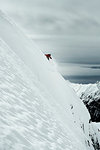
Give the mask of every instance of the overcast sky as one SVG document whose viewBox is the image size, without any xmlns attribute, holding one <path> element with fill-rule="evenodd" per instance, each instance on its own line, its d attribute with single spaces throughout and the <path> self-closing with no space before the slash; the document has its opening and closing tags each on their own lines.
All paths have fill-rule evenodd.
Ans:
<svg viewBox="0 0 100 150">
<path fill-rule="evenodd" d="M 31 38 L 36 41 L 36 42 L 44 53 L 46 52 L 51 53 L 55 57 L 59 67 L 59 69 L 64 76 L 71 75 L 80 76 L 78 75 L 87 76 L 96 76 L 100 75 L 100 0 L 0 0 L 0 9 L 1 9 L 11 16 L 21 27 L 27 35 Z"/>
</svg>

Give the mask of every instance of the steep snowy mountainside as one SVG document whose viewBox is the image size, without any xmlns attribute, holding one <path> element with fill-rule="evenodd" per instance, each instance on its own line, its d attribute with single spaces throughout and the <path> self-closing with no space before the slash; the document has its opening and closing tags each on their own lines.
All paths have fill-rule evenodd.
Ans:
<svg viewBox="0 0 100 150">
<path fill-rule="evenodd" d="M 48 61 L 44 55 L 31 40 L 26 37 L 12 21 L 1 12 L 0 13 L 0 150 L 34 150 L 72 150 L 93 150 L 91 138 L 89 135 L 89 130 L 90 126 L 88 122 L 90 118 L 89 114 L 87 110 L 83 104 L 76 95 L 74 91 L 70 86 L 56 70 L 50 61 Z"/>
<path fill-rule="evenodd" d="M 21 149 L 26 150 L 41 149 L 39 150 L 60 149 L 73 149 L 73 148 L 77 150 L 77 146 L 76 145 L 80 143 L 76 140 L 77 144 L 74 143 L 74 138 L 73 133 L 69 132 L 69 128 L 66 133 L 66 131 L 59 121 L 56 118 L 53 108 L 50 107 L 49 102 L 47 105 L 47 98 L 52 101 L 53 97 L 52 99 L 49 94 L 40 84 L 32 74 L 24 65 L 16 55 L 10 51 L 10 50 L 5 44 L 3 41 L 0 41 L 0 150 L 9 150 L 7 149 L 16 150 Z M 28 75 L 30 72 L 30 76 Z M 44 94 L 42 93 L 45 92 Z"/>
<path fill-rule="evenodd" d="M 93 145 L 95 150 L 100 150 L 100 134 L 99 130 L 100 126 L 100 123 L 97 123 L 91 122 L 90 131 L 89 135 L 90 135 Z"/>
</svg>

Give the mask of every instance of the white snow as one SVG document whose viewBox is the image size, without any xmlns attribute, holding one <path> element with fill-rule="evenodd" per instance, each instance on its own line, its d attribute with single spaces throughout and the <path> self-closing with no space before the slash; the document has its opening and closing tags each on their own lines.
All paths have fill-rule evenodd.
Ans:
<svg viewBox="0 0 100 150">
<path fill-rule="evenodd" d="M 79 98 L 80 96 L 81 98 L 82 94 L 84 94 L 81 100 L 88 101 L 88 103 L 92 103 L 90 102 L 95 101 L 97 100 L 97 102 L 100 98 L 100 82 L 98 82 L 94 84 L 78 84 L 70 83 L 71 86 L 75 91 Z M 90 133 L 94 138 L 94 139 L 99 141 L 100 144 L 100 123 L 96 123 L 92 122 L 90 126 Z M 91 96 L 90 100 L 89 97 L 89 96 Z"/>
<path fill-rule="evenodd" d="M 83 103 L 79 99 L 76 95 L 74 91 L 70 86 L 69 82 L 66 82 L 63 78 L 57 71 L 56 66 L 52 60 L 49 62 L 41 51 L 35 44 L 35 43 L 26 37 L 13 21 L 0 12 L 0 150 L 63 150 L 93 150 L 92 143 L 89 136 L 89 114 Z M 90 142 L 90 147 L 87 143 L 88 139 Z M 84 129 L 81 127 L 84 126 Z"/>
<path fill-rule="evenodd" d="M 86 95 L 90 94 L 89 95 L 92 93 L 93 94 L 98 91 L 98 87 L 96 83 L 94 84 L 77 84 L 71 83 L 72 88 L 74 89 L 78 96 L 79 96 L 83 93 L 85 93 Z"/>
</svg>

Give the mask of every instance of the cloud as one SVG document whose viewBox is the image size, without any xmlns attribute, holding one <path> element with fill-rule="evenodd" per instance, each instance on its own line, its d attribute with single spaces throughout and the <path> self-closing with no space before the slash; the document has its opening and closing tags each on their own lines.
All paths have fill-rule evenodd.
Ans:
<svg viewBox="0 0 100 150">
<path fill-rule="evenodd" d="M 34 33 L 41 34 L 64 34 L 71 35 L 69 34 L 76 35 L 92 35 L 98 35 L 98 34 L 100 30 L 100 21 L 99 14 L 98 14 L 100 2 L 97 0 L 95 0 L 95 2 L 92 0 L 85 0 L 80 2 L 79 0 L 54 0 L 48 1 L 50 0 L 21 0 L 23 1 L 17 0 L 0 0 L 0 8 L 7 11 L 13 18 L 14 19 L 27 30 L 27 32 L 34 34 Z M 96 8 L 94 7 L 95 5 L 96 7 Z"/>
<path fill-rule="evenodd" d="M 66 75 L 68 73 L 72 75 L 82 75 L 82 74 L 86 75 L 90 74 L 95 75 L 100 73 L 99 71 L 99 67 L 97 68 L 90 68 L 95 64 L 100 64 L 100 41 L 99 37 L 100 29 L 100 1 L 98 0 L 86 0 L 82 1 L 78 0 L 0 0 L 0 9 L 7 12 L 24 30 L 26 34 L 30 35 L 31 37 L 34 35 L 34 39 L 40 47 L 41 48 L 43 52 L 50 52 L 56 59 L 59 63 L 62 74 Z M 92 66 L 88 68 L 86 67 L 83 68 L 82 64 L 85 65 L 91 64 Z M 72 65 L 71 66 L 66 64 L 67 63 L 71 63 Z M 64 67 L 61 63 L 65 64 Z M 66 67 L 67 69 L 69 68 L 70 69 L 66 71 Z M 75 67 L 74 64 L 78 64 Z M 37 37 L 38 34 L 38 39 Z"/>
<path fill-rule="evenodd" d="M 100 69 L 100 66 L 92 66 L 91 69 Z"/>
<path fill-rule="evenodd" d="M 100 66 L 96 66 L 98 65 L 94 66 L 83 66 L 86 68 L 96 69 L 100 69 Z"/>
<path fill-rule="evenodd" d="M 60 66 L 58 68 L 60 72 L 61 72 L 63 76 L 99 76 L 100 74 L 100 69 L 94 69 L 93 70 L 92 65 L 90 65 L 86 64 L 88 65 L 84 64 L 77 64 L 73 63 L 75 64 L 69 63 L 59 63 L 61 64 L 57 66 Z M 96 66 L 95 64 L 94 66 Z"/>
</svg>

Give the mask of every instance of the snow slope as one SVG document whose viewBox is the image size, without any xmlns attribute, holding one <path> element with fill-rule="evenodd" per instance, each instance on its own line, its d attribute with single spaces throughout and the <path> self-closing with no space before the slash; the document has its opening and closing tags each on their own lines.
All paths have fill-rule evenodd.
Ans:
<svg viewBox="0 0 100 150">
<path fill-rule="evenodd" d="M 77 94 L 84 103 L 88 109 L 90 113 L 91 117 L 91 120 L 94 122 L 100 122 L 100 82 L 98 82 L 94 84 L 85 84 L 87 85 L 83 84 L 85 85 L 79 84 L 72 84 L 72 86 L 75 90 Z"/>
<path fill-rule="evenodd" d="M 92 142 L 89 136 L 89 130 L 90 126 L 88 122 L 90 117 L 87 110 L 83 104 L 76 95 L 73 89 L 70 86 L 68 81 L 66 85 L 66 82 L 62 76 L 58 73 L 53 65 L 48 61 L 44 55 L 34 43 L 24 35 L 17 26 L 10 18 L 5 16 L 1 11 L 0 13 L 0 150 L 49 150 L 93 150 Z"/>
<path fill-rule="evenodd" d="M 98 141 L 100 144 L 100 82 L 98 82 L 94 84 L 78 84 L 70 83 L 71 87 L 75 90 L 76 94 L 79 96 L 80 100 L 82 100 L 86 106 L 90 114 L 91 118 L 91 119 L 92 123 L 91 121 L 92 126 L 90 128 L 92 129 L 91 134 L 92 132 L 92 136 L 94 136 L 95 141 Z M 97 135 L 95 138 L 95 134 L 94 134 L 95 132 L 96 134 Z M 97 149 L 100 149 L 100 145 L 99 143 L 99 148 Z M 94 131 L 94 132 L 93 134 L 92 131 L 93 132 Z M 97 123 L 94 123 L 95 122 Z"/>
<path fill-rule="evenodd" d="M 96 96 L 95 93 L 100 89 L 98 88 L 99 86 L 97 83 L 93 84 L 76 84 L 72 83 L 72 86 L 76 92 L 79 97 L 83 94 L 81 93 L 85 93 L 85 95 L 89 96 L 91 94 Z M 100 97 L 99 95 L 98 97 Z"/>
</svg>

